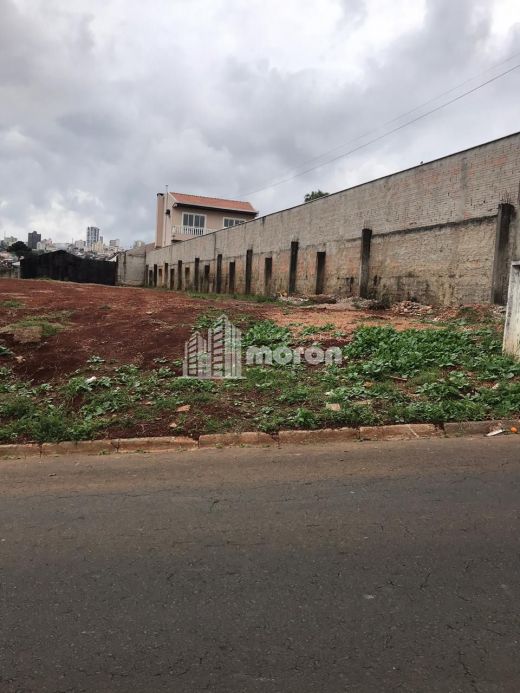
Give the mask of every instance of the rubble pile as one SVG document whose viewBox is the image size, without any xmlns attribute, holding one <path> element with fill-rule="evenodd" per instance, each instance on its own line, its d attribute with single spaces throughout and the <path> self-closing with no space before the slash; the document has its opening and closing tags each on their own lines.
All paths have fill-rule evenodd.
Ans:
<svg viewBox="0 0 520 693">
<path fill-rule="evenodd" d="M 302 296 L 298 296 L 281 294 L 277 296 L 277 300 L 281 302 L 286 303 L 293 305 L 300 305 L 308 302 L 307 298 Z"/>
<path fill-rule="evenodd" d="M 426 305 L 411 301 L 402 301 L 392 305 L 391 312 L 397 315 L 410 315 L 417 316 L 428 315 L 433 312 L 433 307 L 430 305 Z"/>
</svg>

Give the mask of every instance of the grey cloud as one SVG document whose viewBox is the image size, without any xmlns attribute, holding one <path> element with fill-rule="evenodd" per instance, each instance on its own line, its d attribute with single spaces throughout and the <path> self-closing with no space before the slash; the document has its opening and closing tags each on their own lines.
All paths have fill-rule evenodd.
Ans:
<svg viewBox="0 0 520 693">
<path fill-rule="evenodd" d="M 108 42 L 99 35 L 102 2 L 76 2 L 74 12 L 65 1 L 56 0 L 31 13 L 21 11 L 13 0 L 0 0 L 0 167 L 0 199 L 9 203 L 0 209 L 0 235 L 12 228 L 24 230 L 55 213 L 56 199 L 73 215 L 74 228 L 60 228 L 60 214 L 56 212 L 55 238 L 83 235 L 85 221 L 101 226 L 105 237 L 150 239 L 153 232 L 155 193 L 166 185 L 189 192 L 234 196 L 276 180 L 322 153 L 346 142 L 504 58 L 520 45 L 517 27 L 491 54 L 491 2 L 428 0 L 423 23 L 383 49 L 365 54 L 362 77 L 354 79 L 348 68 L 327 59 L 329 47 L 343 45 L 365 29 L 368 15 L 364 1 L 329 0 L 329 7 L 343 10 L 334 30 L 324 36 L 315 63 L 292 53 L 290 67 L 261 45 L 268 37 L 254 34 L 256 3 L 234 13 L 230 4 L 200 0 L 195 4 L 202 28 L 214 38 L 210 45 L 180 33 L 185 25 L 167 17 L 179 4 L 162 3 L 165 25 L 157 24 L 162 12 L 154 10 L 151 27 L 132 20 L 132 4 L 126 15 L 103 27 L 109 34 Z M 507 81 L 508 99 L 498 99 L 506 83 L 491 85 L 483 92 L 362 152 L 254 197 L 251 201 L 264 212 L 299 202 L 311 186 L 330 190 L 513 131 L 519 79 L 513 74 Z M 237 51 L 218 41 L 220 29 L 237 33 Z M 287 41 L 291 42 L 291 27 L 287 27 Z M 30 223 L 27 198 L 32 202 Z"/>
</svg>

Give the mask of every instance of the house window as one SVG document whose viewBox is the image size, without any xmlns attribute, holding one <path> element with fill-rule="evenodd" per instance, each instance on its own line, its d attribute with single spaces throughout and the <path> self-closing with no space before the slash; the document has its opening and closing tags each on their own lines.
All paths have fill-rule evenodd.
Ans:
<svg viewBox="0 0 520 693">
<path fill-rule="evenodd" d="M 188 227 L 201 228 L 205 228 L 205 219 L 206 219 L 205 215 L 189 213 L 183 213 L 183 226 Z"/>
<path fill-rule="evenodd" d="M 223 220 L 224 224 L 223 228 L 227 228 L 231 227 L 244 223 L 244 219 L 230 218 L 226 218 L 225 216 Z"/>
</svg>

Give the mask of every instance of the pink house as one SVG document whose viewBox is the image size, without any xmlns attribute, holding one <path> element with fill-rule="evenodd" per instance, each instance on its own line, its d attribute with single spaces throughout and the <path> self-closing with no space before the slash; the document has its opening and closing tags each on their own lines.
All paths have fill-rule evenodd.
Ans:
<svg viewBox="0 0 520 693">
<path fill-rule="evenodd" d="M 253 220 L 259 214 L 249 202 L 209 197 L 173 192 L 157 193 L 156 244 L 157 248 L 163 247 L 198 236 Z"/>
</svg>

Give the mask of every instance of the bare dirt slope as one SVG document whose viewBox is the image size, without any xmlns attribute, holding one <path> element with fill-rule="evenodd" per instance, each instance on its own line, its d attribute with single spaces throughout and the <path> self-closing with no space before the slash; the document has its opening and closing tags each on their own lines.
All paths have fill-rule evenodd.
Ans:
<svg viewBox="0 0 520 693">
<path fill-rule="evenodd" d="M 62 312 L 66 317 L 59 320 L 64 324 L 57 334 L 45 337 L 40 342 L 27 344 L 15 343 L 12 334 L 0 334 L 0 343 L 11 349 L 18 357 L 14 366 L 20 375 L 42 382 L 58 379 L 82 367 L 90 356 L 96 355 L 111 363 L 135 363 L 144 368 L 151 367 L 156 358 L 177 359 L 183 357 L 184 343 L 189 336 L 197 318 L 205 313 L 221 311 L 237 321 L 271 319 L 280 324 L 290 325 L 295 332 L 302 326 L 332 323 L 347 336 L 362 323 L 379 324 L 390 323 L 401 329 L 420 324 L 412 318 L 393 315 L 388 311 L 327 310 L 321 305 L 311 309 L 271 303 L 257 303 L 229 298 L 214 300 L 191 297 L 181 292 L 46 281 L 1 279 L 0 284 L 0 328 L 27 319 L 46 317 L 53 323 L 53 314 Z"/>
</svg>

